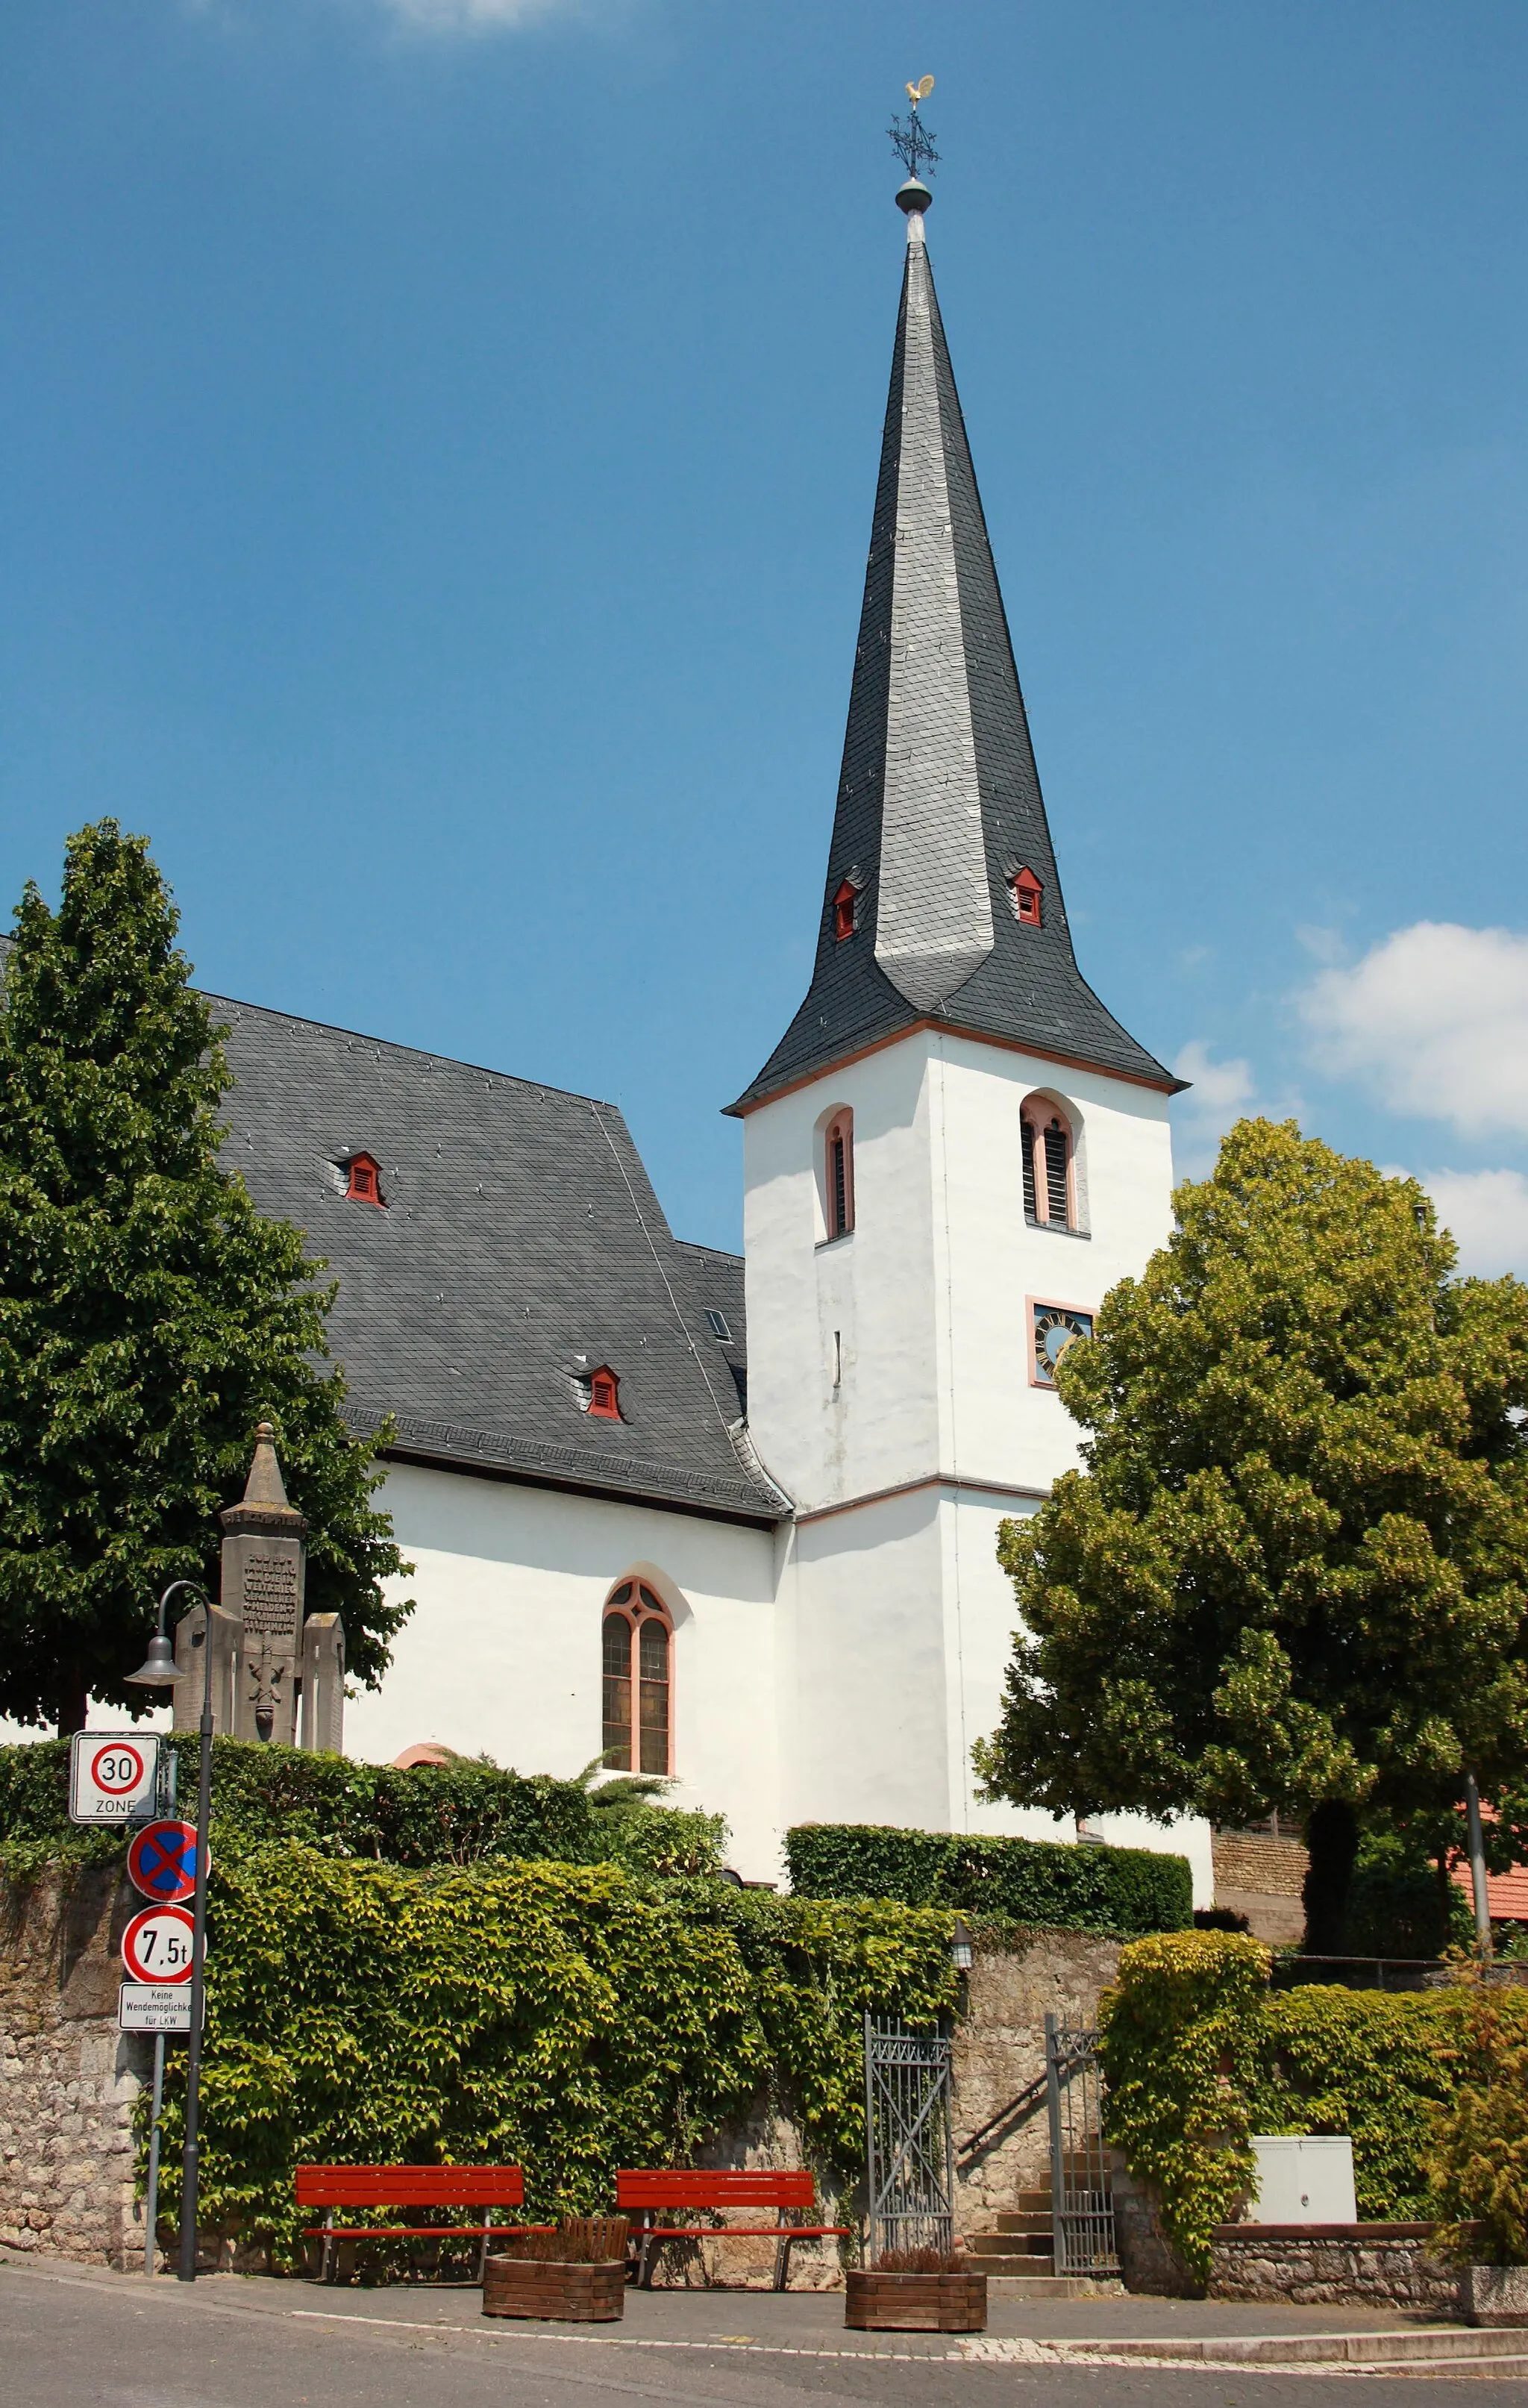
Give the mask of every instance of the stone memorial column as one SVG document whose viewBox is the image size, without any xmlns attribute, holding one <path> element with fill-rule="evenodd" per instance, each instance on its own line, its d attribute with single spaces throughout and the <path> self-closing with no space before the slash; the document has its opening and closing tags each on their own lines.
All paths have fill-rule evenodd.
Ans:
<svg viewBox="0 0 1528 2408">
<path fill-rule="evenodd" d="M 222 1512 L 221 1595 L 224 1609 L 239 1614 L 242 1625 L 234 1735 L 242 1739 L 296 1744 L 296 1701 L 301 1671 L 306 1559 L 306 1518 L 288 1502 L 274 1443 L 274 1428 L 264 1422 L 257 1427 L 255 1451 L 242 1502 Z"/>
<path fill-rule="evenodd" d="M 172 1727 L 178 1730 L 194 1730 L 199 1727 L 206 1674 L 199 1640 L 206 1619 L 206 1609 L 195 1604 L 181 1618 L 175 1630 L 175 1656 L 179 1675 L 173 1692 Z M 214 1733 L 223 1736 L 234 1731 L 241 1627 L 238 1615 L 214 1603 L 210 1609 L 212 1619 L 212 1706 Z"/>
<path fill-rule="evenodd" d="M 345 1636 L 342 1619 L 336 1612 L 309 1614 L 303 1629 L 300 1745 L 305 1749 L 342 1754 L 345 1680 Z"/>
</svg>

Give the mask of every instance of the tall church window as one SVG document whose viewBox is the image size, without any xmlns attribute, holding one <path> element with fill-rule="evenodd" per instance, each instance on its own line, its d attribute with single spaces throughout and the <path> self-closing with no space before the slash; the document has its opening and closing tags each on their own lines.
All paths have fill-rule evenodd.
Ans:
<svg viewBox="0 0 1528 2408">
<path fill-rule="evenodd" d="M 646 1584 L 629 1579 L 617 1585 L 607 1601 L 602 1629 L 602 1750 L 608 1769 L 667 1776 L 672 1769 L 671 1669 L 672 1630 L 667 1612 L 654 1591 Z"/>
<path fill-rule="evenodd" d="M 1034 1225 L 1074 1230 L 1078 1227 L 1073 1131 L 1069 1121 L 1051 1097 L 1035 1094 L 1025 1100 L 1021 1112 L 1023 1208 L 1026 1219 Z"/>
<path fill-rule="evenodd" d="M 828 1123 L 824 1135 L 824 1216 L 828 1240 L 850 1234 L 854 1226 L 854 1188 L 852 1115 L 847 1109 L 836 1113 Z"/>
</svg>

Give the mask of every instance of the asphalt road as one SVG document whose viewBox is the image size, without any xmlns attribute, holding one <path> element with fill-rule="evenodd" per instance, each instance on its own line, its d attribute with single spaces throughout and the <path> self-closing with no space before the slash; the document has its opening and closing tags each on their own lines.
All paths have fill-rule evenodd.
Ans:
<svg viewBox="0 0 1528 2408">
<path fill-rule="evenodd" d="M 350 2294 L 332 2309 L 314 2305 L 327 2296 L 299 2284 L 247 2286 L 227 2278 L 188 2286 L 75 2270 L 22 2267 L 0 2267 L 0 2396 L 9 2408 L 606 2408 L 644 2401 L 677 2402 L 677 2408 L 854 2408 L 883 2401 L 893 2408 L 1114 2408 L 1115 2401 L 1143 2408 L 1332 2408 L 1331 2385 L 1362 2383 L 1366 2401 L 1415 2408 L 1445 2399 L 1458 2408 L 1460 2382 L 1491 2381 L 1491 2397 L 1528 2402 L 1528 2380 L 1472 2375 L 1228 2374 L 1224 2370 L 1052 2367 L 956 2361 L 926 2354 L 939 2343 L 900 2348 L 893 2337 L 846 2348 L 823 2318 L 810 2341 L 789 2347 L 745 2337 L 744 2327 L 765 2322 L 741 2294 L 707 2294 L 704 2330 L 686 2340 L 639 2335 L 625 2327 L 549 2334 L 469 2318 L 461 2296 Z"/>
</svg>

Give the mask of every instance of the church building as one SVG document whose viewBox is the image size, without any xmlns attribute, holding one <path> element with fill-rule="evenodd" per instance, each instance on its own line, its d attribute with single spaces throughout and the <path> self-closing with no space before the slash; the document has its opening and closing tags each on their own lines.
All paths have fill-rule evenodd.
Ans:
<svg viewBox="0 0 1528 2408">
<path fill-rule="evenodd" d="M 299 1223 L 339 1281 L 331 1331 L 358 1434 L 394 1420 L 384 1493 L 418 1599 L 382 1688 L 354 1696 L 345 1724 L 350 1752 L 380 1760 L 429 1741 L 524 1770 L 571 1774 L 595 1756 L 675 1779 L 674 1800 L 726 1813 L 741 1874 L 778 1878 L 781 1831 L 801 1820 L 846 1820 L 1078 1838 L 1073 1824 L 980 1802 L 969 1749 L 996 1725 L 1017 1608 L 994 1553 L 1000 1521 L 1033 1512 L 1078 1454 L 1054 1368 L 1113 1283 L 1139 1270 L 1171 1228 L 1170 1073 L 1114 1020 L 1079 972 L 924 238 L 928 190 L 913 179 L 898 192 L 907 245 L 847 728 L 809 991 L 770 1058 L 730 1107 L 745 1129 L 745 1257 L 677 1240 L 616 1108 L 517 1078 L 235 1003 L 219 1002 L 236 1077 L 227 1152 L 260 1208 Z M 1202 1901 L 1211 1895 L 1207 1830 L 1110 1816 L 1079 1835 L 1188 1852 Z"/>
</svg>

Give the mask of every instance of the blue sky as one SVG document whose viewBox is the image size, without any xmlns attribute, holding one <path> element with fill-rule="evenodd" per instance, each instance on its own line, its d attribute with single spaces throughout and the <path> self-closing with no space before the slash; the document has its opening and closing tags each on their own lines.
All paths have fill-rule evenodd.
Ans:
<svg viewBox="0 0 1528 2408">
<path fill-rule="evenodd" d="M 51 894 L 66 831 L 107 810 L 151 836 L 207 985 L 620 1100 L 681 1235 L 737 1242 L 739 1136 L 718 1113 L 770 1051 L 806 985 L 842 734 L 901 259 L 886 122 L 907 79 L 932 70 L 942 164 L 929 235 L 1084 970 L 1136 1036 L 1196 1077 L 1180 1119 L 1180 1160 L 1197 1168 L 1236 1108 L 1292 1111 L 1333 1142 L 1429 1175 L 1476 1265 L 1528 1268 L 1528 910 L 1523 903 L 1528 362 L 1523 215 L 1528 10 L 1372 0 L 1256 9 L 1215 0 L 13 0 L 0 27 L 0 896 L 35 876 Z"/>
</svg>

